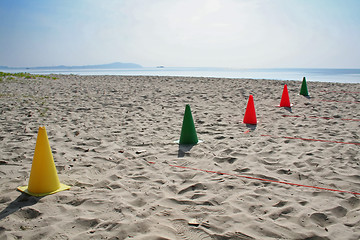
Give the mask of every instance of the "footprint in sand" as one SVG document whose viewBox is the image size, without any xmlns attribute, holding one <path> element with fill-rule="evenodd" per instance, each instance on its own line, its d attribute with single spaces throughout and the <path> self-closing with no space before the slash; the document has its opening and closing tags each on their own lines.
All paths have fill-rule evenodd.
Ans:
<svg viewBox="0 0 360 240">
<path fill-rule="evenodd" d="M 17 214 L 21 216 L 22 218 L 29 219 L 34 219 L 40 216 L 42 213 L 35 209 L 31 208 L 25 208 L 20 210 L 19 210 Z"/>
</svg>

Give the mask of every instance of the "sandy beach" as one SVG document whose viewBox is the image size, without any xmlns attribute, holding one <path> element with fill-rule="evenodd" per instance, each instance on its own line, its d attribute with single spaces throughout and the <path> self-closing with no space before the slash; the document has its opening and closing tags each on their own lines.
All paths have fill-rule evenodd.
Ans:
<svg viewBox="0 0 360 240">
<path fill-rule="evenodd" d="M 140 239 L 144 240 L 185 239 L 243 240 L 248 239 L 360 239 L 360 84 L 307 82 L 310 98 L 299 95 L 301 81 L 168 77 L 54 75 L 50 78 L 4 77 L 0 83 L 0 156 L 0 239 Z M 17 191 L 17 187 L 28 184 L 39 126 L 45 126 L 60 182 L 71 186 L 70 190 L 42 197 L 36 197 Z M 198 137 L 202 142 L 193 146 L 178 145 L 184 112 L 186 103 L 190 105 Z M 249 94 L 253 94 L 258 124 L 253 126 L 242 123 Z M 284 85 L 286 83 L 293 108 L 278 108 Z"/>
</svg>

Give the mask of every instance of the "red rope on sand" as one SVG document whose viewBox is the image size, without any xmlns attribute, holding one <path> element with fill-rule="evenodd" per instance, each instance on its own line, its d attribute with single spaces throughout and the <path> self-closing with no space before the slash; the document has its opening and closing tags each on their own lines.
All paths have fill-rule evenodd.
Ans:
<svg viewBox="0 0 360 240">
<path fill-rule="evenodd" d="M 360 193 L 356 192 L 349 191 L 336 189 L 326 188 L 314 186 L 299 184 L 288 182 L 273 180 L 261 178 L 254 177 L 242 175 L 227 173 L 217 171 L 207 170 L 189 167 L 170 164 L 167 164 L 171 167 L 175 167 L 178 168 L 191 170 L 200 171 L 208 173 L 216 173 L 214 174 L 233 176 L 250 179 L 253 180 L 257 180 L 262 181 L 288 185 L 302 187 L 317 189 L 322 190 L 337 192 L 354 194 L 356 195 L 360 195 Z M 156 164 L 156 162 L 148 161 L 148 163 L 152 164 Z"/>
<path fill-rule="evenodd" d="M 360 92 L 356 92 L 342 91 L 321 91 L 319 92 L 332 93 L 348 93 L 353 94 L 351 93 L 358 94 L 360 93 Z"/>
<path fill-rule="evenodd" d="M 328 140 L 314 139 L 303 138 L 295 137 L 283 137 L 268 135 L 262 135 L 260 136 L 265 136 L 275 138 L 280 138 L 293 139 L 309 141 L 327 142 L 332 143 L 350 144 L 356 145 L 360 145 L 360 143 L 354 142 L 349 142 L 333 141 Z"/>
<path fill-rule="evenodd" d="M 317 101 L 328 102 L 332 102 L 347 103 L 360 103 L 359 101 L 344 101 L 330 100 L 324 100 L 320 99 Z"/>
<path fill-rule="evenodd" d="M 281 115 L 284 117 L 302 117 L 306 118 L 319 119 L 324 119 L 328 120 L 335 119 L 349 121 L 360 121 L 360 119 L 351 119 L 339 118 L 323 117 L 308 116 L 292 115 Z"/>
<path fill-rule="evenodd" d="M 221 175 L 235 176 L 238 177 L 245 178 L 253 180 L 258 180 L 267 182 L 271 182 L 276 183 L 289 185 L 303 187 L 316 189 L 330 191 L 336 192 L 347 193 L 358 195 L 360 195 L 360 193 L 356 192 L 349 191 L 336 189 L 326 188 L 313 186 L 307 185 L 299 184 L 288 182 L 273 180 L 260 178 L 247 176 L 235 174 L 226 173 L 222 172 L 207 170 L 195 168 L 190 167 L 180 166 L 169 164 L 169 166 L 179 168 L 191 170 L 200 171 L 208 173 L 213 173 Z"/>
</svg>

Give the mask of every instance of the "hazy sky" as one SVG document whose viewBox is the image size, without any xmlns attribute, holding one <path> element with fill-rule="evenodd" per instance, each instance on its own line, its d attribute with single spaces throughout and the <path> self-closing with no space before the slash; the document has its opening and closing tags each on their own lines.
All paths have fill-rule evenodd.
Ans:
<svg viewBox="0 0 360 240">
<path fill-rule="evenodd" d="M 360 68 L 360 0 L 30 0 L 0 0 L 0 65 L 11 66 L 27 66 L 81 65 L 111 63 L 116 61 L 137 63 L 147 67 L 159 65 L 185 67 L 218 67 L 251 68 L 294 67 Z"/>
</svg>

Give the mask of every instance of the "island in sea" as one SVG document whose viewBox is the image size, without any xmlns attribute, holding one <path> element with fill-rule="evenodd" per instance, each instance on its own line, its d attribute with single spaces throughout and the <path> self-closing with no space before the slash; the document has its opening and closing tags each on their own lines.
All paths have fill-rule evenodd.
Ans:
<svg viewBox="0 0 360 240">
<path fill-rule="evenodd" d="M 0 66 L 0 69 L 10 69 L 8 70 L 15 69 L 31 69 L 38 70 L 57 69 L 119 69 L 138 68 L 142 68 L 142 66 L 138 64 L 132 63 L 113 62 L 115 63 L 104 64 L 98 65 L 92 65 L 72 66 L 68 66 L 62 65 L 54 66 L 50 66 L 30 67 L 16 67 Z"/>
</svg>

